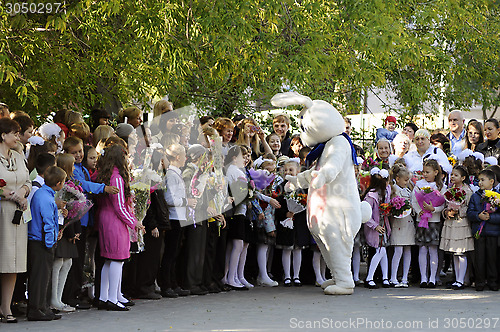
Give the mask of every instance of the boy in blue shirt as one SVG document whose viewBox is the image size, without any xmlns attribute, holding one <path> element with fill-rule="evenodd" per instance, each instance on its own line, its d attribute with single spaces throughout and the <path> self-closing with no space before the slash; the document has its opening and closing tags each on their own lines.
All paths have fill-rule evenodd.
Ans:
<svg viewBox="0 0 500 332">
<path fill-rule="evenodd" d="M 57 242 L 59 234 L 58 213 L 58 208 L 55 202 L 55 192 L 62 189 L 67 174 L 60 168 L 56 166 L 51 166 L 44 173 L 45 184 L 40 187 L 33 196 L 31 203 L 31 211 L 32 219 L 28 226 L 28 290 L 29 294 L 27 319 L 31 321 L 47 321 L 61 318 L 61 315 L 54 315 L 49 308 L 47 304 L 47 295 L 54 257 L 55 246 Z"/>
<path fill-rule="evenodd" d="M 485 190 L 493 190 L 496 179 L 495 173 L 488 169 L 481 171 L 478 177 L 480 190 L 473 194 L 470 200 L 467 212 L 467 216 L 471 224 L 473 234 L 480 234 L 474 238 L 475 272 L 476 291 L 483 291 L 486 283 L 491 290 L 498 291 L 497 251 L 498 242 L 498 238 L 500 234 L 500 211 L 486 211 L 486 202 L 484 202 L 483 195 Z"/>
</svg>

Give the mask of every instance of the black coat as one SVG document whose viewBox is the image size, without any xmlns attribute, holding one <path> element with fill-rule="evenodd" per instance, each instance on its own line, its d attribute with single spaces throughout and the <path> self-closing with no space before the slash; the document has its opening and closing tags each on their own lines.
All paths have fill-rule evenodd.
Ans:
<svg viewBox="0 0 500 332">
<path fill-rule="evenodd" d="M 487 156 L 488 157 L 492 156 L 496 158 L 496 159 L 500 161 L 500 139 L 498 139 L 495 144 L 495 141 L 489 141 L 487 140 L 476 147 L 476 151 L 482 153 L 486 159 Z"/>
</svg>

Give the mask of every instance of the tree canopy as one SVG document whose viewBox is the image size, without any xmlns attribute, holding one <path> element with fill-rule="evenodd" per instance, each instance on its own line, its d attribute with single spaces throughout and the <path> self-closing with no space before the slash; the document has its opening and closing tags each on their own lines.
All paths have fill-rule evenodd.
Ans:
<svg viewBox="0 0 500 332">
<path fill-rule="evenodd" d="M 267 103 L 272 95 L 283 90 L 292 89 L 316 99 L 325 99 L 340 106 L 344 112 L 358 112 L 362 106 L 360 92 L 369 87 L 384 87 L 393 90 L 404 109 L 396 111 L 417 114 L 425 101 L 438 105 L 442 100 L 446 108 L 467 108 L 476 103 L 481 103 L 486 111 L 499 105 L 500 66 L 499 23 L 499 3 L 492 0 L 428 0 L 343 0 L 335 1 L 313 0 L 280 1 L 234 0 L 189 1 L 145 0 L 123 1 L 118 0 L 100 1 L 67 1 L 63 12 L 47 14 L 31 13 L 8 15 L 5 1 L 0 12 L 0 99 L 14 109 L 22 109 L 32 114 L 44 114 L 61 108 L 75 108 L 86 111 L 94 107 L 134 101 L 140 102 L 167 95 L 177 107 L 193 103 L 201 110 L 208 110 L 212 113 L 230 115 L 234 110 L 247 111 Z"/>
</svg>

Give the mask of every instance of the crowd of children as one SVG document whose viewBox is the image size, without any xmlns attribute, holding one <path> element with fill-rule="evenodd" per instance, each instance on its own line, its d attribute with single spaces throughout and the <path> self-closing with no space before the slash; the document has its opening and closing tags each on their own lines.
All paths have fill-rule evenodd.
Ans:
<svg viewBox="0 0 500 332">
<path fill-rule="evenodd" d="M 174 112 L 172 104 L 163 100 L 154 105 L 154 120 L 143 125 L 143 111 L 133 106 L 119 112 L 119 123 L 114 130 L 108 123 L 109 115 L 100 109 L 91 113 L 93 132 L 77 111 L 59 111 L 52 120 L 36 129 L 28 114 L 18 111 L 0 119 L 0 128 L 15 128 L 16 142 L 10 147 L 26 158 L 26 172 L 30 172 L 31 186 L 27 186 L 27 202 L 17 201 L 27 226 L 27 274 L 18 273 L 13 298 L 17 312 L 22 312 L 26 285 L 28 294 L 26 313 L 28 320 L 45 321 L 62 318 L 59 313 L 96 307 L 100 310 L 127 311 L 135 304 L 132 299 L 156 299 L 250 289 L 255 286 L 276 287 L 281 283 L 285 287 L 302 286 L 301 268 L 311 265 L 317 287 L 327 279 L 325 265 L 317 246 L 309 233 L 306 220 L 307 191 L 285 192 L 286 176 L 295 176 L 307 167 L 306 156 L 311 149 L 302 145 L 299 136 L 290 136 L 290 119 L 284 114 L 275 115 L 269 136 L 254 119 L 238 116 L 233 119 L 205 116 L 194 122 Z M 360 188 L 360 197 L 372 206 L 372 218 L 362 226 L 356 238 L 353 254 L 353 275 L 355 283 L 370 288 L 386 287 L 407 288 L 417 275 L 420 288 L 432 288 L 441 285 L 441 274 L 449 256 L 456 274 L 448 286 L 458 290 L 474 284 L 476 290 L 498 290 L 498 251 L 500 227 L 499 167 L 490 158 L 488 167 L 483 154 L 466 150 L 451 159 L 455 167 L 443 167 L 441 148 L 424 145 L 431 135 L 412 124 L 406 125 L 402 135 L 395 132 L 396 118 L 390 115 L 385 122 L 386 127 L 376 133 L 380 152 L 374 162 L 356 145 L 361 164 L 356 167 Z M 489 121 L 486 148 L 496 160 L 495 147 L 500 133 L 498 122 Z M 1 303 L 2 322 L 18 322 L 10 310 L 10 296 L 9 304 Z M 147 171 L 154 173 L 146 182 L 147 200 L 139 198 Z M 365 281 L 360 280 L 360 262 L 367 259 L 368 269 Z M 393 155 L 393 140 L 406 142 L 398 156 Z M 407 153 L 414 141 L 418 150 L 412 155 Z M 3 142 L 11 131 L 1 133 Z M 0 273 L 11 273 L 2 266 Z M 303 254 L 308 247 L 312 255 Z M 303 256 L 312 260 L 303 263 Z"/>
</svg>

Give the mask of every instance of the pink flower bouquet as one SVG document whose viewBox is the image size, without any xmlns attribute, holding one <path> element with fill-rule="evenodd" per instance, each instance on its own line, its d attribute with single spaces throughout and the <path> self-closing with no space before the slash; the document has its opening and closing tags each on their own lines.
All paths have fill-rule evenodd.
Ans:
<svg viewBox="0 0 500 332">
<path fill-rule="evenodd" d="M 90 210 L 93 205 L 91 201 L 87 199 L 83 192 L 82 186 L 76 184 L 71 181 L 67 181 L 64 185 L 62 189 L 57 193 L 56 198 L 62 200 L 66 202 L 66 207 L 64 207 L 68 210 L 68 214 L 65 219 L 67 223 L 74 222 L 79 220 Z"/>
<path fill-rule="evenodd" d="M 418 227 L 428 228 L 428 222 L 432 215 L 432 212 L 427 210 L 423 208 L 423 203 L 431 204 L 435 207 L 439 206 L 445 203 L 445 199 L 438 190 L 425 187 L 420 190 L 416 191 L 415 196 L 420 207 L 424 211 L 419 222 Z"/>
</svg>

